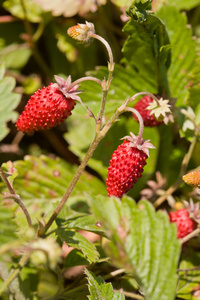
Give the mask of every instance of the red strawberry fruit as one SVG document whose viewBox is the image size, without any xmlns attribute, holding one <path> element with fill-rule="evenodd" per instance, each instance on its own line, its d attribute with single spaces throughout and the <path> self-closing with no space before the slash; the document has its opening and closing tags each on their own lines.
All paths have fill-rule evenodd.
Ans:
<svg viewBox="0 0 200 300">
<path fill-rule="evenodd" d="M 130 190 L 137 181 L 142 175 L 143 169 L 146 164 L 146 160 L 149 156 L 149 152 L 148 148 L 155 148 L 152 144 L 136 136 L 131 133 L 131 136 L 126 136 L 122 144 L 118 146 L 118 148 L 113 152 L 111 160 L 110 159 L 108 170 L 106 182 L 108 194 L 108 196 L 115 196 L 120 198 Z"/>
<path fill-rule="evenodd" d="M 162 122 L 164 121 L 160 121 L 156 120 L 156 119 L 153 114 L 151 115 L 150 116 L 151 110 L 146 109 L 150 104 L 151 103 L 153 102 L 153 98 L 148 95 L 146 95 L 138 101 L 134 107 L 141 115 L 143 119 L 144 125 L 145 126 L 151 127 L 158 126 L 164 123 Z M 134 118 L 138 121 L 138 117 L 133 114 Z"/>
<path fill-rule="evenodd" d="M 75 104 L 75 100 L 81 101 L 79 96 L 76 95 L 81 92 L 77 90 L 79 86 L 71 84 L 71 79 L 70 75 L 66 81 L 62 77 L 55 76 L 57 83 L 51 83 L 46 87 L 37 90 L 31 97 L 26 105 L 24 110 L 17 120 L 16 125 L 17 129 L 24 132 L 31 133 L 35 131 L 51 129 L 64 121 L 71 113 L 74 108 Z"/>
<path fill-rule="evenodd" d="M 180 209 L 176 211 L 172 212 L 169 213 L 169 216 L 170 222 L 175 222 L 177 227 L 177 236 L 179 239 L 184 237 L 193 231 L 197 228 L 197 224 L 194 220 L 189 217 L 189 211 L 184 208 L 185 209 Z"/>
</svg>

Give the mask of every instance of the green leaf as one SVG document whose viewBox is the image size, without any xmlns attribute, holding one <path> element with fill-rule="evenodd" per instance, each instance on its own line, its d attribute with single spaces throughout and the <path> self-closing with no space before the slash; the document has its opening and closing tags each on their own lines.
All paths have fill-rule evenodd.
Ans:
<svg viewBox="0 0 200 300">
<path fill-rule="evenodd" d="M 0 209 L 0 220 L 1 218 L 0 226 L 0 246 L 9 242 L 17 238 L 16 232 L 17 228 L 17 226 L 13 218 L 13 214 L 10 209 L 6 207 L 1 204 Z"/>
<path fill-rule="evenodd" d="M 36 198 L 45 199 L 56 199 L 63 196 L 77 169 L 77 167 L 70 164 L 59 158 L 53 159 L 43 155 L 39 157 L 31 156 L 25 156 L 24 160 L 21 160 L 13 162 L 13 166 L 17 171 L 19 175 L 14 181 L 14 188 L 17 194 L 18 194 L 25 199 L 31 199 Z M 104 184 L 100 180 L 84 171 L 81 177 L 76 186 L 71 196 L 79 195 L 79 199 L 84 198 L 83 193 L 90 194 L 106 193 L 106 189 Z M 2 165 L 4 170 L 8 172 L 9 177 L 9 162 Z M 1 190 L 4 189 L 4 185 L 1 184 Z"/>
<path fill-rule="evenodd" d="M 172 48 L 172 54 L 171 63 L 170 67 L 168 71 L 168 78 L 169 84 L 171 91 L 171 97 L 177 98 L 176 105 L 181 106 L 185 103 L 184 102 L 188 96 L 188 88 L 190 84 L 191 77 L 190 73 L 193 71 L 196 66 L 196 61 L 197 55 L 195 49 L 195 41 L 192 36 L 192 32 L 191 28 L 187 24 L 187 19 L 186 15 L 182 13 L 174 6 L 169 6 L 165 5 L 156 13 L 162 20 L 165 24 L 168 32 Z"/>
<path fill-rule="evenodd" d="M 182 299 L 187 299 L 194 300 L 199 299 L 199 292 L 200 272 L 199 266 L 200 264 L 200 253 L 189 248 L 186 248 L 181 259 L 181 262 L 179 266 L 179 269 L 184 271 L 179 272 L 179 283 L 178 285 L 177 296 Z"/>
<path fill-rule="evenodd" d="M 42 11 L 39 5 L 32 0 L 23 0 L 23 3 L 22 1 L 18 0 L 7 0 L 3 2 L 3 7 L 11 13 L 12 15 L 24 20 L 25 19 L 30 20 L 28 21 L 38 23 L 41 21 L 41 17 Z M 24 12 L 25 10 L 25 14 Z"/>
<path fill-rule="evenodd" d="M 99 254 L 95 246 L 79 233 L 77 232 L 64 229 L 62 227 L 58 227 L 56 231 L 57 234 L 64 243 L 65 241 L 67 245 L 75 248 L 81 250 L 85 257 L 88 261 L 89 263 L 93 263 L 97 261 L 99 258 Z"/>
<path fill-rule="evenodd" d="M 174 224 L 170 224 L 167 214 L 160 211 L 156 212 L 151 204 L 147 201 L 140 201 L 138 205 L 134 202 L 132 198 L 126 197 L 122 198 L 122 201 L 116 198 L 108 198 L 101 196 L 91 200 L 91 204 L 92 210 L 95 216 L 101 223 L 106 235 L 111 241 L 104 244 L 105 250 L 110 257 L 113 264 L 119 268 L 123 268 L 135 278 L 145 296 L 145 299 L 157 300 L 174 299 L 176 291 L 177 277 L 176 271 L 180 253 L 180 244 L 177 238 L 176 228 Z"/>
<path fill-rule="evenodd" d="M 113 79 L 107 96 L 106 114 L 113 114 L 118 106 L 119 106 L 128 98 L 132 97 L 135 93 L 143 91 L 147 91 L 152 93 L 156 93 L 157 87 L 154 81 L 150 78 L 146 78 L 141 73 L 139 78 L 138 70 L 134 68 L 129 67 L 125 68 L 119 64 L 115 64 L 113 75 Z M 91 103 L 95 105 L 95 109 L 94 114 L 96 114 L 99 110 L 100 101 L 102 97 L 102 91 L 100 87 L 97 83 L 90 81 L 85 82 L 81 83 L 81 88 L 85 92 L 81 94 L 81 98 L 83 102 Z M 99 67 L 94 71 L 90 71 L 89 74 L 98 78 L 102 80 L 108 76 L 108 72 L 106 67 Z M 93 112 L 93 107 L 90 107 L 92 110 Z"/>
<path fill-rule="evenodd" d="M 152 0 L 135 0 L 129 8 L 127 14 L 132 18 L 140 23 L 142 23 L 147 20 L 148 13 L 147 10 L 149 11 L 151 8 L 151 4 Z"/>
<path fill-rule="evenodd" d="M 134 1 L 130 0 L 111 0 L 111 2 L 120 7 L 129 7 L 132 3 Z"/>
<path fill-rule="evenodd" d="M 79 250 L 78 249 L 74 249 L 68 253 L 65 259 L 64 263 L 64 267 L 67 268 L 73 267 L 76 266 L 84 265 L 88 265 L 88 261 L 85 257 L 83 253 Z"/>
<path fill-rule="evenodd" d="M 124 26 L 124 30 L 129 36 L 122 49 L 125 59 L 122 60 L 128 65 L 132 65 L 130 66 L 137 71 L 137 75 L 142 81 L 146 80 L 156 89 L 158 94 L 169 93 L 169 89 L 167 79 L 167 70 L 170 64 L 170 43 L 167 31 L 163 22 L 156 16 L 148 12 L 145 12 L 146 16 L 141 20 L 134 15 L 135 20 L 131 20 Z M 130 11 L 131 11 L 130 15 L 132 16 L 133 11 L 131 6 Z M 143 17 L 143 11 L 142 14 Z"/>
<path fill-rule="evenodd" d="M 0 54 L 0 60 L 4 62 L 7 68 L 12 69 L 19 69 L 25 66 L 29 59 L 31 55 L 31 51 L 27 44 L 10 44 L 10 45 L 1 49 Z"/>
<path fill-rule="evenodd" d="M 119 292 L 115 293 L 113 292 L 113 288 L 110 282 L 106 284 L 101 276 L 96 277 L 92 272 L 90 272 L 86 269 L 85 268 L 85 273 L 86 273 L 89 285 L 88 287 L 90 292 L 90 296 L 88 296 L 88 299 L 93 300 L 125 300 L 125 298 L 123 294 Z"/>
<path fill-rule="evenodd" d="M 3 75 L 5 71 L 4 65 L 2 63 L 0 66 L 1 79 L 0 80 L 0 140 L 1 140 L 8 134 L 9 130 L 6 125 L 6 123 L 10 121 L 15 122 L 17 118 L 17 113 L 13 111 L 18 105 L 20 101 L 20 95 L 16 93 L 12 92 L 15 86 L 15 79 L 7 76 L 3 77 Z"/>
<path fill-rule="evenodd" d="M 92 215 L 80 213 L 74 213 L 68 217 L 66 216 L 65 218 L 65 209 L 63 209 L 61 213 L 57 219 L 57 224 L 63 228 L 79 230 L 83 230 L 92 232 L 100 234 L 100 233 L 103 234 L 103 230 L 96 225 L 96 221 L 94 217 Z"/>
<path fill-rule="evenodd" d="M 195 7 L 199 5 L 200 4 L 200 0 L 159 0 L 155 5 L 156 8 L 158 9 L 164 5 L 168 4 L 173 5 L 179 9 L 180 10 L 190 10 Z"/>
<path fill-rule="evenodd" d="M 198 105 L 199 103 L 200 85 L 199 86 L 200 78 L 200 57 L 198 57 L 195 61 L 195 66 L 191 73 L 189 74 L 189 78 L 190 80 L 187 87 L 189 92 L 187 96 L 186 103 L 189 106 L 193 106 L 191 107 L 195 109 Z"/>
</svg>

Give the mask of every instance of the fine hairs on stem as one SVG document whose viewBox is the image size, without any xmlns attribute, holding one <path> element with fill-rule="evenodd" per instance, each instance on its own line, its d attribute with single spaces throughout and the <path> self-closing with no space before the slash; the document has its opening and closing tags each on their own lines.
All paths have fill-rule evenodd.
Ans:
<svg viewBox="0 0 200 300">
<path fill-rule="evenodd" d="M 109 88 L 111 83 L 112 77 L 112 73 L 114 69 L 114 64 L 112 51 L 108 43 L 101 37 L 95 34 L 91 34 L 91 36 L 97 39 L 102 42 L 105 46 L 108 52 L 109 60 L 108 66 L 109 72 L 108 80 L 105 88 L 101 81 L 93 77 L 84 77 L 81 79 L 75 81 L 74 84 L 77 84 L 85 80 L 91 80 L 95 81 L 101 85 L 103 94 L 101 104 L 100 106 L 99 121 L 96 126 L 96 133 L 94 139 L 89 148 L 74 177 L 69 185 L 67 190 L 62 199 L 54 211 L 48 222 L 46 223 L 45 228 L 45 232 L 49 229 L 51 225 L 54 221 L 58 215 L 65 204 L 80 177 L 86 166 L 89 160 L 96 148 L 98 144 L 104 136 L 101 133 L 102 121 L 106 102 L 107 94 Z"/>
</svg>

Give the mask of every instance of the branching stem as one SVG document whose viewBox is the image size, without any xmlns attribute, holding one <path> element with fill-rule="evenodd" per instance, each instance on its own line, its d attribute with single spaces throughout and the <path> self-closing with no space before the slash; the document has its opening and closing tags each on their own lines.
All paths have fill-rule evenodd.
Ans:
<svg viewBox="0 0 200 300">
<path fill-rule="evenodd" d="M 5 196 L 5 198 L 7 197 L 11 198 L 20 206 L 24 213 L 26 217 L 28 225 L 30 226 L 28 227 L 32 227 L 32 222 L 30 216 L 26 207 L 21 200 L 19 196 L 19 195 L 16 194 L 13 188 L 9 182 L 1 167 L 0 168 L 0 176 L 2 179 L 2 180 L 6 185 L 10 192 L 10 194 Z"/>
<path fill-rule="evenodd" d="M 68 187 L 68 188 L 62 199 L 54 211 L 48 222 L 46 223 L 45 228 L 45 234 L 51 225 L 55 220 L 58 215 L 62 209 L 73 190 L 76 184 L 84 170 L 89 160 L 93 154 L 96 148 L 99 143 L 109 130 L 114 122 L 116 121 L 119 115 L 126 111 L 126 106 L 128 102 L 127 99 L 120 108 L 119 107 L 109 122 L 98 132 L 96 132 L 94 139 L 89 148 L 83 160 L 77 170 L 77 171 Z M 140 119 L 142 117 L 138 115 Z"/>
</svg>

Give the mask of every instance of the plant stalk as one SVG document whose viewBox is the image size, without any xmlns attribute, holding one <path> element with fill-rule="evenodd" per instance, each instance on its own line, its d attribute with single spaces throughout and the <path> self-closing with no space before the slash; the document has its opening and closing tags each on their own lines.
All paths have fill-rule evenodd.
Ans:
<svg viewBox="0 0 200 300">
<path fill-rule="evenodd" d="M 113 76 L 114 66 L 114 62 L 112 50 L 109 44 L 105 39 L 98 35 L 94 33 L 90 33 L 90 36 L 98 40 L 106 47 L 108 54 L 109 59 L 108 66 L 108 70 L 109 72 L 107 81 L 104 80 L 102 83 L 103 94 L 102 97 L 100 109 L 96 126 L 96 132 L 98 132 L 100 131 L 102 127 L 102 123 L 105 109 L 107 94 L 110 87 Z"/>
<path fill-rule="evenodd" d="M 89 160 L 97 146 L 100 141 L 103 137 L 102 135 L 98 134 L 96 134 L 95 137 L 82 162 L 79 166 L 77 170 L 77 171 L 68 187 L 68 188 L 62 199 L 54 211 L 48 222 L 46 223 L 44 232 L 45 231 L 46 233 L 47 231 L 58 215 L 65 204 L 67 200 L 72 192 L 76 184 L 84 170 Z"/>
<path fill-rule="evenodd" d="M 11 283 L 19 274 L 21 270 L 25 265 L 29 258 L 32 251 L 30 250 L 29 250 L 24 254 L 19 262 L 18 266 L 12 273 L 6 281 L 4 281 L 0 289 L 0 295 L 6 290 Z"/>
<path fill-rule="evenodd" d="M 192 232 L 180 240 L 181 244 L 183 244 L 189 240 L 194 237 L 197 237 L 200 233 L 200 228 L 195 229 L 193 232 Z"/>
<path fill-rule="evenodd" d="M 9 182 L 1 167 L 0 168 L 0 176 L 6 185 L 9 190 L 11 195 L 6 195 L 6 197 L 12 198 L 21 208 L 23 211 L 26 217 L 28 225 L 30 226 L 28 227 L 32 227 L 32 221 L 30 216 L 26 207 L 21 200 L 19 196 L 19 195 L 16 194 L 13 188 Z"/>
<path fill-rule="evenodd" d="M 52 215 L 48 221 L 45 226 L 44 233 L 46 233 L 49 228 L 56 218 L 62 209 L 73 190 L 76 184 L 84 170 L 89 160 L 93 154 L 97 146 L 102 139 L 106 134 L 114 122 L 115 122 L 119 115 L 123 113 L 126 109 L 127 99 L 124 104 L 119 108 L 117 110 L 109 122 L 102 128 L 100 132 L 97 132 L 92 143 L 89 148 L 82 162 L 79 166 L 77 170 L 77 171 L 68 187 L 68 188 L 62 199 L 56 208 Z"/>
</svg>

